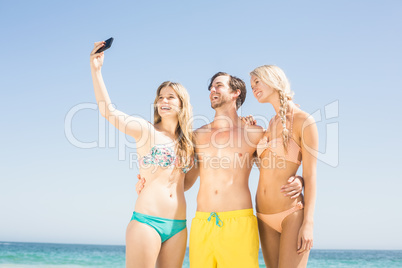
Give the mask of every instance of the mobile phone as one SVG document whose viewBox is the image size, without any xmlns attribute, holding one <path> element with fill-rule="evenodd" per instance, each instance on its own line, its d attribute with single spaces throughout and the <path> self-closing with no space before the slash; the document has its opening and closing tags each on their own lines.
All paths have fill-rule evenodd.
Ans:
<svg viewBox="0 0 402 268">
<path fill-rule="evenodd" d="M 104 46 L 98 49 L 95 53 L 99 53 L 104 51 L 110 48 L 114 39 L 112 36 L 111 38 L 110 38 L 106 40 L 105 39 L 105 43 Z"/>
</svg>

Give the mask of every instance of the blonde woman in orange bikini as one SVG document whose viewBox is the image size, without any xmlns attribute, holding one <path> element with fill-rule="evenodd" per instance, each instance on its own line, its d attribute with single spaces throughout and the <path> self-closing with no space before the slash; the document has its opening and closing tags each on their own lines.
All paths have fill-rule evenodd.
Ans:
<svg viewBox="0 0 402 268">
<path fill-rule="evenodd" d="M 306 267 L 310 250 L 313 245 L 313 218 L 316 196 L 316 168 L 318 144 L 318 134 L 314 119 L 307 113 L 299 109 L 292 101 L 292 94 L 287 77 L 279 67 L 271 65 L 265 65 L 257 68 L 251 72 L 251 85 L 255 98 L 261 103 L 270 103 L 276 111 L 276 116 L 272 119 L 264 136 L 260 141 L 257 148 L 257 152 L 259 159 L 260 178 L 256 196 L 256 203 L 260 237 L 263 255 L 267 267 Z M 286 183 L 289 177 L 295 175 L 301 164 L 303 164 L 304 196 L 300 195 L 295 199 L 290 199 L 277 191 L 282 185 Z"/>
</svg>

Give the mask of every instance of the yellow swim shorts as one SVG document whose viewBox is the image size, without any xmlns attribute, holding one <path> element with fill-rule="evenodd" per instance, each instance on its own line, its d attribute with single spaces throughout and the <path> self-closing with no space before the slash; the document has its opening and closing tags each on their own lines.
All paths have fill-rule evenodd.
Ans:
<svg viewBox="0 0 402 268">
<path fill-rule="evenodd" d="M 259 267 L 258 260 L 259 243 L 257 219 L 253 214 L 253 209 L 235 210 L 234 211 L 213 213 L 203 212 L 196 212 L 195 218 L 192 221 L 190 235 L 189 253 L 190 263 L 190 268 L 208 268 L 212 267 L 227 268 L 250 268 Z"/>
</svg>

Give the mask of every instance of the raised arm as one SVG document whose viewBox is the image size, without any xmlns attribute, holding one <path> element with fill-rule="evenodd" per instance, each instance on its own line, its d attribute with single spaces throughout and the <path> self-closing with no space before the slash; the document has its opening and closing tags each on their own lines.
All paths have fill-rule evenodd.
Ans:
<svg viewBox="0 0 402 268">
<path fill-rule="evenodd" d="M 316 169 L 317 163 L 318 141 L 318 131 L 314 120 L 310 115 L 305 121 L 303 125 L 301 134 L 302 140 L 301 144 L 303 161 L 302 159 L 303 166 L 304 190 L 304 218 L 303 223 L 299 231 L 298 242 L 298 253 L 301 254 L 311 249 L 313 245 L 313 231 L 314 219 L 313 221 L 316 198 Z"/>
<path fill-rule="evenodd" d="M 103 46 L 105 42 L 96 42 L 92 51 L 90 55 L 90 61 L 91 71 L 93 82 L 96 100 L 99 108 L 100 114 L 108 120 L 112 124 L 118 129 L 122 132 L 135 138 L 138 142 L 145 134 L 149 133 L 152 126 L 145 120 L 141 118 L 130 116 L 118 110 L 113 107 L 102 76 L 101 72 L 101 68 L 103 64 L 104 58 L 104 52 L 99 53 L 95 53 L 99 48 Z M 145 137 L 149 137 L 146 134 Z"/>
</svg>

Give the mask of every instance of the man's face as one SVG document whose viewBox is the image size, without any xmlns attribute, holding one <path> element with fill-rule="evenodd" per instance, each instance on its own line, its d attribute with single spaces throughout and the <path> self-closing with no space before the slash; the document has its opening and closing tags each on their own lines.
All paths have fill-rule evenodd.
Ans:
<svg viewBox="0 0 402 268">
<path fill-rule="evenodd" d="M 221 107 L 227 103 L 231 102 L 231 97 L 230 92 L 232 91 L 229 86 L 229 81 L 230 77 L 225 75 L 223 76 L 219 76 L 214 79 L 211 85 L 210 91 L 210 95 L 211 107 L 214 109 Z"/>
</svg>

